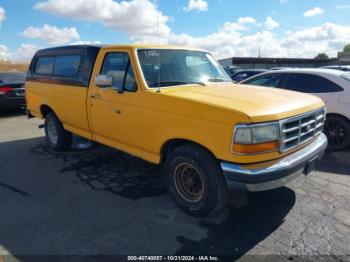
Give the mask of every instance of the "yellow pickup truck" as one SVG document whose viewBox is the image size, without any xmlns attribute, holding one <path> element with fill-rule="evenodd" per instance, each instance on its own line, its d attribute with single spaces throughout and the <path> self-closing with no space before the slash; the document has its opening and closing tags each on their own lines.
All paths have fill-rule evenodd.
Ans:
<svg viewBox="0 0 350 262">
<path fill-rule="evenodd" d="M 57 150 L 69 150 L 73 134 L 110 146 L 161 166 L 169 192 L 178 206 L 193 216 L 205 216 L 213 213 L 225 205 L 230 190 L 259 191 L 280 187 L 300 175 L 310 173 L 327 147 L 327 140 L 322 131 L 326 115 L 324 104 L 318 97 L 290 91 L 234 84 L 211 54 L 202 50 L 169 46 L 134 45 L 95 46 L 82 45 L 51 48 L 38 51 L 32 59 L 26 80 L 26 95 L 29 117 L 44 118 L 47 144 Z"/>
</svg>

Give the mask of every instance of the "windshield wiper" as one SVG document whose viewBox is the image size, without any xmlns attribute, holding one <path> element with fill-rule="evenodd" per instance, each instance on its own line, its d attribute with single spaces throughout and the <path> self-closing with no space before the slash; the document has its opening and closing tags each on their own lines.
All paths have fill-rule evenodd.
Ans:
<svg viewBox="0 0 350 262">
<path fill-rule="evenodd" d="M 216 78 L 215 78 L 211 78 L 207 80 L 210 82 L 232 82 L 226 79 Z"/>
<path fill-rule="evenodd" d="M 205 86 L 207 85 L 203 82 L 199 81 L 193 81 L 191 82 L 185 82 L 188 84 L 196 84 L 204 86 Z"/>
<path fill-rule="evenodd" d="M 163 81 L 158 83 L 154 83 L 150 86 L 153 87 L 164 87 L 174 85 L 183 85 L 192 84 L 196 84 L 204 86 L 207 85 L 203 82 L 197 81 Z"/>
</svg>

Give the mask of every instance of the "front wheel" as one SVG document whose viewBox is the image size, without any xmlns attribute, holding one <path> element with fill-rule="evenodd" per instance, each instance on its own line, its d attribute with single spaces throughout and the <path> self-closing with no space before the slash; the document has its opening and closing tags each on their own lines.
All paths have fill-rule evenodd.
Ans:
<svg viewBox="0 0 350 262">
<path fill-rule="evenodd" d="M 350 124 L 349 120 L 339 116 L 328 116 L 326 120 L 325 125 L 324 131 L 327 136 L 328 140 L 328 146 L 329 150 L 333 150 L 334 151 L 339 150 L 343 150 L 347 149 L 350 145 Z"/>
<path fill-rule="evenodd" d="M 167 186 L 171 196 L 179 207 L 187 213 L 194 216 L 207 216 L 214 213 L 219 210 L 225 205 L 227 200 L 228 190 L 221 171 L 215 158 L 207 151 L 199 146 L 188 144 L 179 147 L 173 150 L 168 157 L 164 165 L 164 169 Z"/>
<path fill-rule="evenodd" d="M 72 134 L 64 129 L 63 125 L 57 117 L 53 112 L 46 114 L 45 121 L 45 131 L 47 144 L 54 149 L 60 151 L 66 150 L 70 149 L 72 142 Z"/>
</svg>

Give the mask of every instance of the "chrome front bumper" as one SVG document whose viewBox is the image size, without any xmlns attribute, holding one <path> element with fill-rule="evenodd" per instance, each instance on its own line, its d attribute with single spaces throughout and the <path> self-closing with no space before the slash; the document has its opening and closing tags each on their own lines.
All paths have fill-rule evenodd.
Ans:
<svg viewBox="0 0 350 262">
<path fill-rule="evenodd" d="M 221 167 L 229 189 L 243 191 L 264 191 L 284 186 L 286 184 L 302 174 L 307 174 L 314 169 L 315 164 L 323 155 L 327 147 L 327 138 L 322 132 L 313 142 L 302 149 L 284 157 L 272 164 L 268 164 L 264 165 L 262 162 L 263 167 L 257 169 L 249 168 L 249 165 L 242 165 L 225 162 L 221 162 Z"/>
</svg>

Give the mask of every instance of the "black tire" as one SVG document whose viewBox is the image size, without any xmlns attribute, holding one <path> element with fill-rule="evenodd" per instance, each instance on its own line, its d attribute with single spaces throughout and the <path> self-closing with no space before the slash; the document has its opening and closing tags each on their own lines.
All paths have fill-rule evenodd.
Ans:
<svg viewBox="0 0 350 262">
<path fill-rule="evenodd" d="M 228 190 L 217 161 L 208 151 L 199 146 L 190 144 L 186 144 L 175 148 L 169 155 L 164 163 L 163 170 L 167 187 L 170 194 L 177 205 L 188 214 L 194 216 L 207 216 L 215 213 L 225 206 L 227 202 Z M 187 191 L 192 191 L 188 195 Z M 202 187 L 198 185 L 202 183 Z M 187 168 L 185 172 L 183 169 Z M 187 176 L 185 180 L 183 177 Z"/>
<path fill-rule="evenodd" d="M 332 151 L 344 150 L 348 148 L 350 145 L 350 121 L 340 116 L 327 116 L 327 119 L 326 119 L 324 131 L 327 136 L 328 140 L 328 149 Z"/>
<path fill-rule="evenodd" d="M 45 127 L 46 141 L 49 146 L 54 149 L 60 151 L 62 151 L 70 149 L 72 144 L 72 134 L 64 129 L 63 125 L 57 117 L 53 112 L 51 112 L 46 115 L 45 120 Z M 56 134 L 54 138 L 53 134 L 53 130 L 55 130 Z"/>
</svg>

